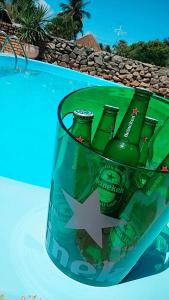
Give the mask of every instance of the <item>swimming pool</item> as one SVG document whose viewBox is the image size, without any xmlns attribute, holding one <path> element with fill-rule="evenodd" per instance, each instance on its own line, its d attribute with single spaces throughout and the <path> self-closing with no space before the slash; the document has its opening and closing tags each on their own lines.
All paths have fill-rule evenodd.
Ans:
<svg viewBox="0 0 169 300">
<path fill-rule="evenodd" d="M 0 88 L 1 98 L 0 121 L 0 140 L 1 156 L 0 165 L 1 175 L 40 186 L 49 187 L 52 167 L 56 124 L 57 123 L 56 114 L 58 104 L 64 96 L 80 88 L 97 85 L 113 85 L 114 83 L 110 82 L 65 68 L 35 61 L 29 60 L 27 68 L 25 70 L 25 61 L 22 57 L 18 59 L 18 70 L 14 71 L 14 56 L 0 55 Z"/>
</svg>

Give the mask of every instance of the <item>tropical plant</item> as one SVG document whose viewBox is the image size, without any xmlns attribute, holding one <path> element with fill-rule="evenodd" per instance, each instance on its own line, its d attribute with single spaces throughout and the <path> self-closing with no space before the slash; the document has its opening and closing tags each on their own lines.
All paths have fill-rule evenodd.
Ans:
<svg viewBox="0 0 169 300">
<path fill-rule="evenodd" d="M 19 23 L 20 23 L 20 20 L 21 16 L 25 15 L 25 12 L 30 11 L 28 12 L 34 14 L 34 9 L 36 8 L 37 4 L 37 0 L 12 0 L 9 2 L 10 1 L 6 1 L 6 7 L 8 11 L 14 22 Z"/>
<path fill-rule="evenodd" d="M 169 45 L 169 37 L 167 38 L 166 38 L 162 41 L 165 41 L 163 42 Z"/>
<path fill-rule="evenodd" d="M 110 53 L 112 52 L 111 49 L 110 45 L 106 45 L 105 47 L 105 51 L 106 51 Z"/>
<path fill-rule="evenodd" d="M 23 14 L 25 10 L 29 9 L 28 8 L 32 9 L 32 13 L 33 13 L 33 9 L 35 8 L 37 4 L 37 0 L 4 0 L 0 0 L 0 6 L 2 3 L 3 8 L 7 10 L 10 16 L 14 22 L 20 22 L 20 13 L 22 13 Z"/>
<path fill-rule="evenodd" d="M 169 44 L 168 39 L 163 40 L 165 41 L 156 40 L 145 42 L 141 41 L 130 45 L 123 41 L 123 42 L 119 41 L 119 42 L 114 48 L 116 53 L 119 55 L 133 59 L 141 61 L 147 63 L 149 63 L 161 66 L 168 66 L 169 64 Z"/>
<path fill-rule="evenodd" d="M 58 37 L 65 39 L 70 40 L 74 38 L 74 32 L 76 29 L 77 24 L 74 22 L 73 21 L 71 16 L 69 15 L 65 15 L 66 14 L 62 15 L 58 15 L 51 20 L 47 25 L 46 28 L 50 35 Z"/>
<path fill-rule="evenodd" d="M 103 43 L 99 43 L 99 45 L 102 51 L 103 49 L 104 51 L 104 47 Z"/>
<path fill-rule="evenodd" d="M 86 5 L 90 3 L 89 1 L 87 2 L 82 1 L 84 0 L 68 0 L 68 2 L 67 4 L 63 3 L 60 4 L 60 8 L 61 7 L 63 12 L 62 12 L 58 15 L 69 15 L 72 19 L 73 23 L 75 23 L 74 32 L 74 39 L 76 39 L 79 32 L 83 35 L 83 21 L 84 17 L 90 18 L 90 13 L 85 10 L 84 9 Z"/>
<path fill-rule="evenodd" d="M 118 44 L 113 45 L 113 51 L 117 53 L 118 55 L 122 56 L 127 57 L 128 53 L 129 47 L 126 41 L 124 40 L 119 40 Z"/>
<path fill-rule="evenodd" d="M 112 47 L 111 49 L 110 45 L 107 44 L 105 45 L 101 43 L 99 43 L 101 50 L 104 51 L 111 53 L 112 53 Z"/>
<path fill-rule="evenodd" d="M 48 34 L 45 28 L 45 26 L 47 23 L 49 19 L 47 6 L 42 5 L 40 4 L 34 5 L 32 0 L 31 4 L 31 0 L 28 0 L 26 4 L 22 6 L 22 8 L 19 13 L 18 11 L 17 19 L 19 22 L 21 26 L 18 28 L 17 33 L 22 41 L 36 45 L 37 45 L 48 38 Z M 28 2 L 30 2 L 30 6 L 29 7 Z M 23 2 L 26 0 L 22 0 Z"/>
</svg>

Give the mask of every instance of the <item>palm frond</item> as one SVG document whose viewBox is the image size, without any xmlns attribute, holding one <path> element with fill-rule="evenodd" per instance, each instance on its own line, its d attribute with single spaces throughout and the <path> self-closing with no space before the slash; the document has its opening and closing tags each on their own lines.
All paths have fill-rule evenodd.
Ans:
<svg viewBox="0 0 169 300">
<path fill-rule="evenodd" d="M 72 6 L 68 4 L 61 3 L 60 6 L 64 12 L 65 11 L 73 8 L 72 7 Z"/>
<path fill-rule="evenodd" d="M 82 7 L 84 7 L 92 2 L 90 1 L 86 1 L 88 2 L 83 3 Z"/>
<path fill-rule="evenodd" d="M 84 10 L 81 10 L 82 15 L 88 17 L 86 18 L 91 18 L 91 14 L 88 12 Z"/>
</svg>

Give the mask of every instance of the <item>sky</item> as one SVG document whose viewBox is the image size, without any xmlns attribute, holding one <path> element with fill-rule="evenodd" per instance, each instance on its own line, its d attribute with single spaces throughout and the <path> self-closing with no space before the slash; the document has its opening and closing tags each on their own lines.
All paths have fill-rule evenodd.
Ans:
<svg viewBox="0 0 169 300">
<path fill-rule="evenodd" d="M 96 0 L 90 0 L 90 4 L 87 4 L 85 9 L 91 13 L 91 19 L 84 19 L 84 34 L 91 33 L 95 36 L 98 42 L 111 45 L 117 43 L 119 39 L 125 40 L 130 44 L 141 40 L 146 41 L 156 39 L 163 39 L 169 37 L 169 0 Z M 40 2 L 44 3 L 46 2 L 49 6 L 52 14 L 57 14 L 61 10 L 59 6 L 60 2 L 67 3 L 67 0 L 40 0 Z"/>
</svg>

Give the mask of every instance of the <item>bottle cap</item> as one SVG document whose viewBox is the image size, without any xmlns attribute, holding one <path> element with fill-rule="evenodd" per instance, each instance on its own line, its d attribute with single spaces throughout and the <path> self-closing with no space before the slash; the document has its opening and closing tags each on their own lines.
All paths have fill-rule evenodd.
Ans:
<svg viewBox="0 0 169 300">
<path fill-rule="evenodd" d="M 120 110 L 118 109 L 120 108 L 109 105 L 105 104 L 107 105 L 104 105 L 104 110 L 106 110 L 108 112 L 114 112 L 116 113 Z"/>
<path fill-rule="evenodd" d="M 84 119 L 91 119 L 95 116 L 94 115 L 92 112 L 82 109 L 78 109 L 73 112 L 73 113 L 75 117 L 78 117 Z"/>
<path fill-rule="evenodd" d="M 142 94 L 151 96 L 151 95 L 154 93 L 149 90 L 144 88 L 140 88 L 136 87 L 135 89 L 135 93 L 138 94 Z"/>
<path fill-rule="evenodd" d="M 153 118 L 147 117 L 146 115 L 145 120 L 145 122 L 149 124 L 157 124 L 158 122 L 158 120 Z"/>
</svg>

